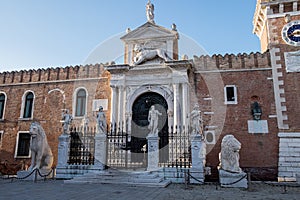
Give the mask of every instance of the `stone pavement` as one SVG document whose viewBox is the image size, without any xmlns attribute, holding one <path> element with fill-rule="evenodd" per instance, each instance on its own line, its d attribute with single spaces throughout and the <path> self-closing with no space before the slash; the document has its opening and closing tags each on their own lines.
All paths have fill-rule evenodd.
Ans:
<svg viewBox="0 0 300 200">
<path fill-rule="evenodd" d="M 7 200 L 23 199 L 40 200 L 56 200 L 54 199 L 64 200 L 73 199 L 71 200 L 79 199 L 81 200 L 86 199 L 90 200 L 94 199 L 101 200 L 112 200 L 116 199 L 125 200 L 139 199 L 146 200 L 171 200 L 175 199 L 196 200 L 207 199 L 211 200 L 218 199 L 216 200 L 228 199 L 232 200 L 236 199 L 240 200 L 245 199 L 249 200 L 253 199 L 257 200 L 258 199 L 270 200 L 283 199 L 293 200 L 300 199 L 300 187 L 286 187 L 286 193 L 283 187 L 269 185 L 262 183 L 253 183 L 250 190 L 234 188 L 222 188 L 213 184 L 209 185 L 188 185 L 187 189 L 184 184 L 172 184 L 165 188 L 134 187 L 110 184 L 66 184 L 60 180 L 56 180 L 38 181 L 37 183 L 17 180 L 12 181 L 8 180 L 0 180 L 0 200 Z"/>
</svg>

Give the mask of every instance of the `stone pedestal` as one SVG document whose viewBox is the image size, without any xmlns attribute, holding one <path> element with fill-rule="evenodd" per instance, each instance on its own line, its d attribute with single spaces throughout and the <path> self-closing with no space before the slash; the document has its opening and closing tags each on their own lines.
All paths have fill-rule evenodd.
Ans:
<svg viewBox="0 0 300 200">
<path fill-rule="evenodd" d="M 219 169 L 219 175 L 220 183 L 222 187 L 240 188 L 248 188 L 248 185 L 247 176 L 245 172 L 238 173 L 234 173 L 222 170 L 223 169 Z"/>
<path fill-rule="evenodd" d="M 57 167 L 66 167 L 68 164 L 68 156 L 70 139 L 70 135 L 66 134 L 61 134 L 63 135 L 59 136 L 58 154 L 58 162 Z"/>
<path fill-rule="evenodd" d="M 190 170 L 190 174 L 196 179 L 191 178 L 190 181 L 191 183 L 196 184 L 202 184 L 204 183 L 205 173 L 206 155 L 206 144 L 201 135 L 197 134 L 198 135 L 192 135 L 191 138 L 191 147 L 192 163 L 192 167 Z"/>
<path fill-rule="evenodd" d="M 95 162 L 93 168 L 93 169 L 98 170 L 104 170 L 107 164 L 107 138 L 106 134 L 101 134 L 97 133 L 95 136 Z"/>
<path fill-rule="evenodd" d="M 65 175 L 66 177 L 65 171 L 68 165 L 68 161 L 69 155 L 68 156 L 70 140 L 70 135 L 65 133 L 63 133 L 60 137 L 59 135 L 58 153 L 58 162 L 56 170 L 56 178 L 62 179 L 66 178 Z"/>
<path fill-rule="evenodd" d="M 148 165 L 147 170 L 150 171 L 155 171 L 159 169 L 159 165 L 158 167 L 159 161 L 159 137 L 156 135 L 149 135 L 147 136 L 148 146 Z"/>
<path fill-rule="evenodd" d="M 21 180 L 27 181 L 44 180 L 45 178 L 47 179 L 54 178 L 55 173 L 51 170 L 53 169 L 40 169 L 38 173 L 38 171 L 34 171 L 32 174 L 32 171 L 18 171 L 17 174 L 18 179 Z"/>
</svg>

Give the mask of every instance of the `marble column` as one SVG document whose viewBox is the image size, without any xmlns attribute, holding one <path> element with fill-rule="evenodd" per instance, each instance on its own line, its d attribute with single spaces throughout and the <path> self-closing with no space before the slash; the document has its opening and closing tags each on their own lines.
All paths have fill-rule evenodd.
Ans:
<svg viewBox="0 0 300 200">
<path fill-rule="evenodd" d="M 126 112 L 126 127 L 127 125 L 126 131 L 128 135 L 128 141 L 131 141 L 131 132 L 132 118 L 132 112 L 128 112 L 127 114 Z"/>
<path fill-rule="evenodd" d="M 149 171 L 153 171 L 158 170 L 159 166 L 158 167 L 159 161 L 159 137 L 154 135 L 149 135 L 148 137 L 147 135 L 148 147 L 148 165 L 147 170 Z"/>
<path fill-rule="evenodd" d="M 174 124 L 173 122 L 174 127 L 173 129 L 175 133 L 177 131 L 176 126 L 178 129 L 178 118 L 179 106 L 178 106 L 180 102 L 179 101 L 179 95 L 178 97 L 179 89 L 179 84 L 173 84 L 174 102 L 174 114 L 173 112 L 174 116 L 173 114 Z"/>
<path fill-rule="evenodd" d="M 191 183 L 198 184 L 204 183 L 205 173 L 206 155 L 206 144 L 201 135 L 199 134 L 196 135 L 192 135 L 191 138 L 191 145 L 192 163 L 192 167 L 190 170 L 190 174 L 198 180 L 200 181 L 196 181 L 193 177 L 191 180 Z"/>
<path fill-rule="evenodd" d="M 187 119 L 187 116 L 189 112 L 188 105 L 188 87 L 186 83 L 183 83 L 182 86 L 182 124 L 185 128 L 185 132 L 186 132 L 188 131 L 188 127 L 189 123 Z"/>
<path fill-rule="evenodd" d="M 123 117 L 123 101 L 124 87 L 122 86 L 118 86 L 118 112 L 117 127 L 121 129 L 122 129 Z"/>
<path fill-rule="evenodd" d="M 114 126 L 117 121 L 116 116 L 117 118 L 117 88 L 115 86 L 111 86 L 112 93 L 111 100 L 111 121 L 113 125 Z"/>
</svg>

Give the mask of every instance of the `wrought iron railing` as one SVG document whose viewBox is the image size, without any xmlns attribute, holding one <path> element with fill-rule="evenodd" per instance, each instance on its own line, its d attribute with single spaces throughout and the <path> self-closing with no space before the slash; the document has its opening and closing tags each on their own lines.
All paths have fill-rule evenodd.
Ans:
<svg viewBox="0 0 300 200">
<path fill-rule="evenodd" d="M 110 130 L 107 135 L 108 141 L 108 166 L 115 168 L 147 168 L 147 155 L 148 157 L 147 143 L 146 139 L 140 138 L 146 144 L 140 149 L 133 149 L 137 146 L 142 147 L 133 143 L 139 142 L 137 138 L 132 138 L 134 137 L 129 135 L 121 128 L 116 128 L 116 125 L 112 125 Z M 159 167 L 184 168 L 191 168 L 191 157 L 190 138 L 188 133 L 184 127 L 176 127 L 174 130 L 171 126 L 168 132 L 160 134 Z"/>
<path fill-rule="evenodd" d="M 168 139 L 167 151 L 164 152 L 167 152 L 168 159 L 160 160 L 159 166 L 163 167 L 180 168 L 190 168 L 192 164 L 191 163 L 191 147 L 189 131 L 183 127 L 176 126 L 174 131 L 174 127 L 171 127 L 168 135 L 162 136 L 160 137 L 161 141 L 163 139 Z"/>
<path fill-rule="evenodd" d="M 70 139 L 69 157 L 68 164 L 71 165 L 93 165 L 95 160 L 94 156 L 95 150 L 95 134 L 96 130 L 95 128 L 85 127 L 73 127 L 70 129 L 70 133 L 71 141 Z"/>
<path fill-rule="evenodd" d="M 135 138 L 123 130 L 122 126 L 111 125 L 107 135 L 107 166 L 115 168 L 147 168 L 148 155 L 147 142 L 146 138 Z M 164 133 L 160 133 L 159 165 L 160 167 L 183 168 L 191 168 L 191 149 L 189 132 L 183 127 L 171 127 Z M 68 164 L 73 165 L 93 165 L 95 160 L 94 156 L 95 152 L 95 136 L 96 128 L 85 127 L 72 127 L 70 130 L 71 141 L 70 139 L 69 157 Z"/>
</svg>

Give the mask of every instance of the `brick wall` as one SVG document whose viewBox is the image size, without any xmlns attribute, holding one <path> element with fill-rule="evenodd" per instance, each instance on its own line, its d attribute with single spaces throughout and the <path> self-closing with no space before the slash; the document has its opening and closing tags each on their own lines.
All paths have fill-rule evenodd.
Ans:
<svg viewBox="0 0 300 200">
<path fill-rule="evenodd" d="M 17 72 L 5 73 L 0 74 L 0 92 L 6 93 L 7 98 L 5 112 L 4 121 L 0 121 L 0 130 L 4 131 L 2 142 L 2 147 L 0 153 L 0 161 L 8 160 L 9 163 L 18 163 L 23 159 L 14 159 L 16 145 L 17 133 L 20 131 L 28 131 L 32 121 L 39 121 L 45 130 L 48 140 L 50 146 L 54 155 L 54 167 L 57 163 L 58 137 L 62 132 L 61 115 L 62 109 L 67 108 L 73 114 L 73 95 L 76 88 L 82 87 L 86 88 L 88 94 L 87 109 L 87 113 L 91 125 L 95 124 L 95 113 L 92 112 L 92 101 L 95 99 L 107 99 L 110 103 L 110 95 L 109 74 L 103 70 L 103 66 L 99 65 L 92 66 L 82 66 L 40 70 L 34 70 Z M 23 95 L 28 90 L 32 91 L 35 95 L 34 106 L 33 120 L 24 120 L 20 119 L 20 115 Z M 74 118 L 74 124 L 81 124 L 81 119 Z M 110 111 L 106 112 L 109 121 Z M 25 161 L 30 165 L 30 159 Z"/>
<path fill-rule="evenodd" d="M 195 92 L 204 115 L 204 121 L 206 129 L 214 129 L 217 141 L 215 145 L 207 145 L 207 166 L 211 166 L 213 174 L 210 178 L 214 179 L 217 178 L 217 167 L 219 163 L 218 155 L 220 151 L 221 141 L 226 134 L 232 134 L 241 142 L 242 146 L 240 154 L 240 165 L 244 170 L 252 173 L 254 177 L 259 177 L 266 180 L 275 180 L 277 177 L 278 155 L 278 147 L 279 141 L 277 135 L 278 131 L 276 118 L 272 118 L 276 113 L 272 77 L 269 54 L 267 51 L 265 54 L 256 54 L 233 56 L 229 59 L 227 56 L 216 59 L 219 56 L 195 58 Z M 262 120 L 267 120 L 268 123 L 269 133 L 265 134 L 249 134 L 247 121 L 253 119 L 251 112 L 251 103 L 253 103 L 253 95 L 257 99 L 262 109 Z M 224 85 L 235 85 L 237 88 L 237 104 L 227 105 L 224 102 Z M 231 60 L 231 65 L 227 60 Z"/>
</svg>

